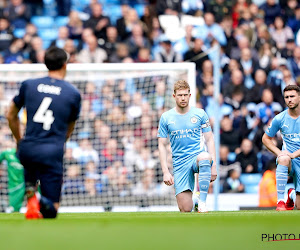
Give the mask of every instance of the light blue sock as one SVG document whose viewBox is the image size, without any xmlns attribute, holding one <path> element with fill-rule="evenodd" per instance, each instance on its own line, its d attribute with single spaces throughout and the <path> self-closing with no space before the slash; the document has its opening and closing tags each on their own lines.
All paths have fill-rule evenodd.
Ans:
<svg viewBox="0 0 300 250">
<path fill-rule="evenodd" d="M 198 162 L 199 170 L 199 181 L 200 197 L 200 201 L 205 203 L 206 201 L 208 191 L 211 177 L 211 164 L 209 160 L 202 160 Z"/>
<path fill-rule="evenodd" d="M 286 187 L 288 176 L 288 168 L 287 166 L 279 165 L 278 163 L 276 170 L 276 177 L 277 195 L 277 201 L 284 200 L 285 187 Z"/>
</svg>

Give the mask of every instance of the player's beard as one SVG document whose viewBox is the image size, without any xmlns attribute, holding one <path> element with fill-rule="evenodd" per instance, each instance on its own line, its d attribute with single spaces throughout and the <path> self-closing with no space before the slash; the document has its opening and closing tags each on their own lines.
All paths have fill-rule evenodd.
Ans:
<svg viewBox="0 0 300 250">
<path fill-rule="evenodd" d="M 294 110 L 299 106 L 299 103 L 295 103 L 297 104 L 293 104 L 290 106 L 289 104 L 287 105 L 289 109 Z"/>
<path fill-rule="evenodd" d="M 183 102 L 179 101 L 178 103 L 177 101 L 177 106 L 180 108 L 186 108 L 188 106 L 189 102 L 187 101 Z"/>
</svg>

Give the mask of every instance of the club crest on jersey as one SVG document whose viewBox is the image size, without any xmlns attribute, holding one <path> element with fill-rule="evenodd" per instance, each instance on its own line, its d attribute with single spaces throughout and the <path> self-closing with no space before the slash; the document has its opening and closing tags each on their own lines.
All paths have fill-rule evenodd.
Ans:
<svg viewBox="0 0 300 250">
<path fill-rule="evenodd" d="M 197 123 L 198 119 L 196 117 L 192 117 L 190 120 L 192 124 L 193 122 L 193 124 Z"/>
</svg>

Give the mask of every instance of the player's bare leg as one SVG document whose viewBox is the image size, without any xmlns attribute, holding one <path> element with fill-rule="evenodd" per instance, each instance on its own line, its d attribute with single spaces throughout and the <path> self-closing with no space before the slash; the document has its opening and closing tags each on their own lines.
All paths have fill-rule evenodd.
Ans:
<svg viewBox="0 0 300 250">
<path fill-rule="evenodd" d="M 178 207 L 181 213 L 182 212 L 191 212 L 193 210 L 193 206 L 192 193 L 190 190 L 187 190 L 180 193 L 176 196 Z"/>
</svg>

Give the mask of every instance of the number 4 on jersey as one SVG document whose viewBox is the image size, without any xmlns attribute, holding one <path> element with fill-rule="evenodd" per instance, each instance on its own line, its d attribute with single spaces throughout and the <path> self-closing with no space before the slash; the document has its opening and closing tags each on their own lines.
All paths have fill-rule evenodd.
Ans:
<svg viewBox="0 0 300 250">
<path fill-rule="evenodd" d="M 50 130 L 51 126 L 55 119 L 53 115 L 53 111 L 48 109 L 52 101 L 52 98 L 48 97 L 45 97 L 42 101 L 33 118 L 33 121 L 38 123 L 42 123 L 43 125 L 43 129 L 46 130 Z"/>
</svg>

